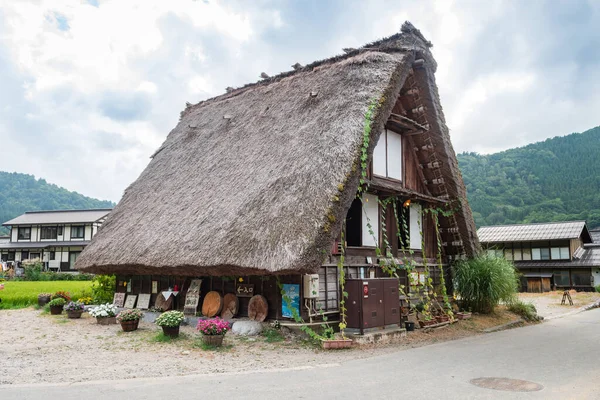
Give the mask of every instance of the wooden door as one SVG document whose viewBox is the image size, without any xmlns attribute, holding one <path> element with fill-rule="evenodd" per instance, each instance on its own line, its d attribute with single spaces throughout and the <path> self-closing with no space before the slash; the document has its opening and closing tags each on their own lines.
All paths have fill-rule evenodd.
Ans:
<svg viewBox="0 0 600 400">
<path fill-rule="evenodd" d="M 528 292 L 537 293 L 541 293 L 541 282 L 540 278 L 529 278 L 528 281 Z"/>
<path fill-rule="evenodd" d="M 399 284 L 397 279 L 383 279 L 384 291 L 383 299 L 384 313 L 384 325 L 400 324 L 400 304 L 398 286 Z"/>
<path fill-rule="evenodd" d="M 541 281 L 541 286 L 542 292 L 547 292 L 551 291 L 551 285 L 550 278 L 542 278 Z"/>
</svg>

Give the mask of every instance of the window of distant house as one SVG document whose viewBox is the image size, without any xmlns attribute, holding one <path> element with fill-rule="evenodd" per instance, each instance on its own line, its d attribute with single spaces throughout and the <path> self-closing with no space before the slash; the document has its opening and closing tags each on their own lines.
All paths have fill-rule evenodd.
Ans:
<svg viewBox="0 0 600 400">
<path fill-rule="evenodd" d="M 550 260 L 550 249 L 548 248 L 532 248 L 532 260 Z"/>
<path fill-rule="evenodd" d="M 58 236 L 62 236 L 63 234 L 63 226 L 58 226 L 57 229 L 57 234 Z"/>
<path fill-rule="evenodd" d="M 28 260 L 29 258 L 29 252 L 27 251 L 22 251 L 21 254 L 21 260 Z"/>
<path fill-rule="evenodd" d="M 570 282 L 569 271 L 565 270 L 563 271 L 555 271 L 553 272 L 554 280 L 554 284 L 558 286 L 570 286 Z"/>
<path fill-rule="evenodd" d="M 72 226 L 71 229 L 71 238 L 74 239 L 83 239 L 84 237 L 84 226 Z"/>
<path fill-rule="evenodd" d="M 8 261 L 15 261 L 15 252 L 9 252 L 8 255 Z"/>
<path fill-rule="evenodd" d="M 551 258 L 554 260 L 566 260 L 570 259 L 569 248 L 567 247 L 554 247 L 556 248 L 551 248 Z"/>
<path fill-rule="evenodd" d="M 55 251 L 50 251 L 49 254 L 49 259 L 50 261 L 54 261 L 55 259 Z"/>
<path fill-rule="evenodd" d="M 57 239 L 57 227 L 42 227 L 41 230 L 41 239 Z"/>
<path fill-rule="evenodd" d="M 380 136 L 373 154 L 373 174 L 378 176 L 401 180 L 402 180 L 402 138 L 400 134 L 385 129 Z"/>
<path fill-rule="evenodd" d="M 31 238 L 31 228 L 29 227 L 19 227 L 18 230 L 18 240 L 30 240 Z"/>
</svg>

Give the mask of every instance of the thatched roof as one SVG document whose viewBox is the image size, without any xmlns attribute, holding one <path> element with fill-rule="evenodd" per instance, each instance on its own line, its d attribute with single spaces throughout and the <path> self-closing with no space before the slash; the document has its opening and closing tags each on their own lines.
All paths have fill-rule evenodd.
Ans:
<svg viewBox="0 0 600 400">
<path fill-rule="evenodd" d="M 379 104 L 372 121 L 369 155 L 389 115 L 417 54 L 427 54 L 431 68 L 436 69 L 429 51 L 430 44 L 410 25 L 404 25 L 404 32 L 336 57 L 322 61 L 237 89 L 229 89 L 226 94 L 188 107 L 182 112 L 180 120 L 139 178 L 129 187 L 92 242 L 79 257 L 76 267 L 89 272 L 190 275 L 247 275 L 252 274 L 314 272 L 326 256 L 356 193 L 360 171 L 360 157 L 366 111 L 373 100 Z"/>
</svg>

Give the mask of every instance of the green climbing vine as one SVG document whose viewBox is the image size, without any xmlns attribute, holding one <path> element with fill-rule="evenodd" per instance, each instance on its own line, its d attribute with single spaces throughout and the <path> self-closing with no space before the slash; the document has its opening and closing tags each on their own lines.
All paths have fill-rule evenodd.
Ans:
<svg viewBox="0 0 600 400">
<path fill-rule="evenodd" d="M 321 313 L 323 320 L 321 326 L 323 334 L 316 333 L 311 327 L 305 325 L 306 323 L 303 319 L 299 314 L 298 310 L 292 306 L 292 302 L 290 297 L 286 293 L 283 287 L 283 285 L 280 281 L 279 276 L 276 276 L 276 281 L 282 297 L 283 302 L 284 302 L 288 309 L 291 309 L 292 317 L 296 323 L 303 324 L 300 328 L 300 330 L 307 334 L 313 343 L 317 343 L 321 341 L 333 338 L 334 332 L 333 328 L 329 325 L 327 317 L 323 314 L 321 309 Z"/>
<path fill-rule="evenodd" d="M 348 294 L 345 290 L 345 272 L 344 268 L 345 254 L 345 242 L 344 229 L 342 229 L 341 236 L 341 253 L 337 264 L 339 280 L 340 290 L 341 294 L 339 303 L 340 313 L 340 317 L 339 328 L 343 339 L 345 339 L 345 330 L 347 326 L 347 322 L 346 317 L 347 313 L 346 300 L 348 298 Z"/>
</svg>

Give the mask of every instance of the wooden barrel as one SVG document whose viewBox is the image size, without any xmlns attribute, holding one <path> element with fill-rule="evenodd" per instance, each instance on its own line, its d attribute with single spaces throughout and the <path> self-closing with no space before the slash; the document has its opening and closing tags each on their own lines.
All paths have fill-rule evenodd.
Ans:
<svg viewBox="0 0 600 400">
<path fill-rule="evenodd" d="M 221 312 L 221 318 L 228 320 L 231 319 L 237 315 L 239 308 L 239 300 L 237 296 L 233 293 L 229 293 L 224 296 L 223 303 L 223 308 Z"/>
<path fill-rule="evenodd" d="M 207 293 L 203 301 L 202 308 L 202 314 L 207 317 L 213 317 L 219 314 L 223 307 L 223 299 L 219 292 L 212 291 Z"/>
<path fill-rule="evenodd" d="M 248 313 L 249 319 L 257 321 L 262 322 L 267 318 L 268 312 L 268 303 L 265 297 L 261 295 L 255 295 L 250 299 L 248 307 Z"/>
</svg>

